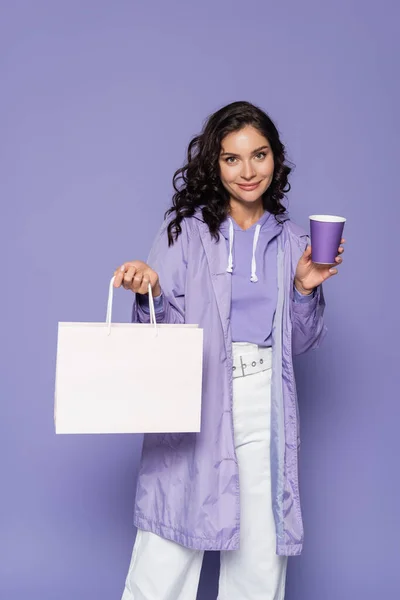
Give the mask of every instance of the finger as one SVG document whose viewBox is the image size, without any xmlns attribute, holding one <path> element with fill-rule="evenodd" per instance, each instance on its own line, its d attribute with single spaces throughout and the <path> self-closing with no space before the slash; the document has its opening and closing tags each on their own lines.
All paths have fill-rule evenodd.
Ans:
<svg viewBox="0 0 400 600">
<path fill-rule="evenodd" d="M 156 272 L 152 271 L 149 274 L 149 281 L 152 288 L 153 291 L 155 287 L 158 282 L 158 276 Z"/>
<path fill-rule="evenodd" d="M 335 259 L 336 263 L 341 264 L 343 261 L 344 260 L 340 257 L 342 256 L 337 256 Z"/>
<path fill-rule="evenodd" d="M 148 274 L 144 274 L 141 285 L 138 292 L 141 294 L 147 294 L 150 280 Z"/>
<path fill-rule="evenodd" d="M 125 269 L 125 264 L 115 270 L 114 275 L 115 279 L 114 282 L 114 286 L 115 288 L 119 288 L 121 285 L 124 277 Z"/>
<path fill-rule="evenodd" d="M 132 282 L 137 270 L 136 267 L 132 266 L 128 268 L 128 269 L 124 275 L 123 281 L 123 285 L 125 289 L 132 289 Z"/>
<path fill-rule="evenodd" d="M 115 270 L 114 273 L 115 280 L 114 283 L 114 287 L 119 287 L 123 283 L 124 275 L 128 270 L 131 267 L 136 266 L 137 263 L 134 261 L 130 261 L 132 262 L 127 262 L 122 265 Z"/>
<path fill-rule="evenodd" d="M 143 273 L 141 272 L 136 272 L 136 273 L 133 279 L 131 288 L 135 293 L 139 293 L 139 290 L 141 286 L 143 277 Z"/>
<path fill-rule="evenodd" d="M 330 276 L 334 276 L 334 275 L 338 274 L 338 269 L 334 267 L 333 267 L 329 269 L 329 272 Z"/>
<path fill-rule="evenodd" d="M 311 245 L 308 245 L 304 252 L 304 257 L 307 258 L 311 256 L 312 250 Z"/>
</svg>

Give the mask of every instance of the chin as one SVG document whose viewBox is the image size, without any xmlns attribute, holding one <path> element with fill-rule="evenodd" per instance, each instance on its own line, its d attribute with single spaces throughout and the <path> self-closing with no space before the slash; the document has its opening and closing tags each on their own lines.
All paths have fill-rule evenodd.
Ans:
<svg viewBox="0 0 400 600">
<path fill-rule="evenodd" d="M 253 204 L 262 201 L 262 197 L 263 191 L 260 195 L 259 189 L 251 193 L 237 194 L 236 197 L 240 202 L 247 204 Z"/>
</svg>

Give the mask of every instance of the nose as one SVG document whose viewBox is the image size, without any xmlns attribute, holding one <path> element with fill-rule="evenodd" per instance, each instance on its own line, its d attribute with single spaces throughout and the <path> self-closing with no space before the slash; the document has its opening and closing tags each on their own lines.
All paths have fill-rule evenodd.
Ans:
<svg viewBox="0 0 400 600">
<path fill-rule="evenodd" d="M 251 161 L 244 161 L 243 164 L 241 173 L 241 177 L 247 181 L 251 180 L 256 174 L 254 167 L 254 166 Z"/>
</svg>

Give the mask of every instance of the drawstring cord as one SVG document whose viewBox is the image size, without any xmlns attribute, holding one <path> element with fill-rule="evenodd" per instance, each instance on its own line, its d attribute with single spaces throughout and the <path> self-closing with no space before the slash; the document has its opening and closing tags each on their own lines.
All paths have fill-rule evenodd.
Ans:
<svg viewBox="0 0 400 600">
<path fill-rule="evenodd" d="M 228 266 L 226 270 L 229 274 L 233 272 L 233 252 L 234 232 L 233 221 L 229 217 L 229 253 Z"/>
<path fill-rule="evenodd" d="M 258 279 L 256 271 L 256 260 L 255 255 L 258 241 L 261 228 L 261 224 L 257 224 L 253 240 L 253 251 L 252 255 L 251 272 L 251 281 L 255 283 L 258 282 Z"/>
<path fill-rule="evenodd" d="M 251 267 L 251 275 L 250 280 L 255 283 L 259 281 L 258 280 L 256 269 L 256 260 L 255 256 L 259 237 L 261 228 L 261 224 L 257 224 L 255 230 L 253 241 L 253 245 Z M 233 222 L 231 218 L 229 218 L 229 252 L 228 265 L 226 271 L 229 273 L 233 273 L 233 255 L 234 233 L 234 229 Z"/>
</svg>

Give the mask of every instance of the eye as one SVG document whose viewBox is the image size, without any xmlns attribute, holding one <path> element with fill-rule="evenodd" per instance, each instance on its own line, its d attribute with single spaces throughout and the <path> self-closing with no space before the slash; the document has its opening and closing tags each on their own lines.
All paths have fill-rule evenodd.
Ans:
<svg viewBox="0 0 400 600">
<path fill-rule="evenodd" d="M 229 164 L 235 164 L 235 162 L 237 159 L 235 157 L 231 156 L 232 157 L 227 157 L 225 160 L 226 163 Z"/>
<path fill-rule="evenodd" d="M 260 152 L 254 157 L 258 160 L 262 160 L 266 157 L 267 153 L 263 151 L 264 152 Z"/>
</svg>

